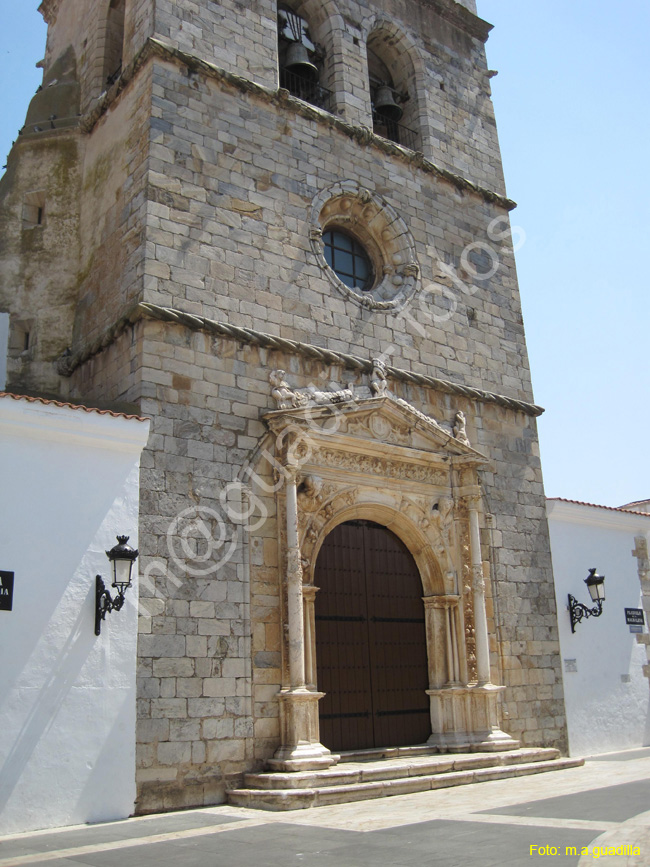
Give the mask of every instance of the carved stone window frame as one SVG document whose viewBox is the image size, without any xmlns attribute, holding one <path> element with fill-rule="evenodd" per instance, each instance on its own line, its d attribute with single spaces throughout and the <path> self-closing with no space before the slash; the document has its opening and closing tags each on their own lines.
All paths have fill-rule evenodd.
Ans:
<svg viewBox="0 0 650 867">
<path fill-rule="evenodd" d="M 323 274 L 340 293 L 364 307 L 376 310 L 399 310 L 419 288 L 420 269 L 416 257 L 415 242 L 405 222 L 386 201 L 353 181 L 342 181 L 323 190 L 313 199 L 310 217 L 310 237 L 312 249 Z M 372 261 L 376 276 L 372 289 L 367 291 L 352 289 L 344 283 L 329 266 L 325 258 L 322 237 L 324 231 L 338 228 L 356 238 L 366 249 Z"/>
</svg>

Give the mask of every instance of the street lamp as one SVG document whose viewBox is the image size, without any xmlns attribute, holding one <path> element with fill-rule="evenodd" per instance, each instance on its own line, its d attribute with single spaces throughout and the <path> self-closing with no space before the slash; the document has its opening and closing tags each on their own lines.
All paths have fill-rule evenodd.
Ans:
<svg viewBox="0 0 650 867">
<path fill-rule="evenodd" d="M 112 565 L 112 586 L 118 591 L 116 596 L 112 597 L 100 575 L 96 575 L 95 635 L 99 636 L 101 631 L 101 621 L 105 619 L 107 613 L 121 610 L 124 604 L 126 591 L 131 585 L 131 577 L 133 565 L 138 556 L 139 552 L 128 545 L 129 536 L 117 536 L 118 544 L 105 553 Z"/>
<path fill-rule="evenodd" d="M 596 574 L 596 568 L 590 568 L 588 577 L 585 580 L 592 600 L 595 604 L 592 608 L 580 603 L 570 594 L 568 596 L 569 603 L 568 608 L 570 615 L 572 633 L 575 633 L 575 625 L 580 622 L 583 618 L 596 617 L 601 616 L 603 604 L 605 600 L 604 584 L 605 576 Z"/>
</svg>

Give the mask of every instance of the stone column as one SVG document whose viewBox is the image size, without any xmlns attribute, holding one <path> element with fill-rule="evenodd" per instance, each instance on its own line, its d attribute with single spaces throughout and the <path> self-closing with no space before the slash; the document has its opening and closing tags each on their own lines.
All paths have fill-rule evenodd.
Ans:
<svg viewBox="0 0 650 867">
<path fill-rule="evenodd" d="M 315 690 L 317 680 L 315 650 L 315 599 L 318 588 L 312 584 L 308 585 L 303 584 L 302 590 L 304 603 L 305 647 L 305 675 L 306 685 L 308 689 Z"/>
<path fill-rule="evenodd" d="M 299 543 L 298 525 L 297 483 L 296 472 L 291 468 L 288 473 L 285 484 L 286 498 L 287 544 L 287 571 L 286 575 L 289 661 L 289 676 L 291 691 L 305 690 L 305 659 L 304 636 L 304 620 L 302 590 L 303 576 Z"/>
<path fill-rule="evenodd" d="M 287 605 L 288 660 L 289 688 L 281 690 L 279 697 L 280 706 L 281 744 L 273 758 L 267 762 L 270 768 L 277 771 L 302 771 L 329 767 L 339 759 L 320 743 L 318 703 L 323 694 L 307 687 L 305 681 L 305 625 L 303 591 L 303 576 L 299 538 L 297 488 L 297 477 L 299 466 L 292 460 L 286 460 L 285 465 L 285 486 L 286 536 L 287 540 L 285 581 Z"/>
<path fill-rule="evenodd" d="M 485 582 L 483 573 L 479 521 L 479 510 L 480 498 L 476 496 L 469 499 L 470 551 L 472 571 L 473 601 L 474 612 L 478 686 L 490 684 L 490 661 L 489 644 L 485 598 Z"/>
<path fill-rule="evenodd" d="M 432 623 L 436 632 L 435 649 L 448 662 L 444 668 L 439 664 L 433 666 L 435 676 L 427 693 L 431 701 L 432 734 L 428 742 L 440 750 L 449 752 L 513 750 L 520 744 L 500 729 L 498 699 L 504 688 L 490 683 L 489 643 L 485 599 L 485 584 L 482 566 L 479 517 L 480 499 L 478 488 L 472 487 L 468 494 L 471 568 L 478 683 L 466 683 L 467 673 L 465 665 L 458 652 L 461 633 L 460 598 L 451 596 L 430 597 L 424 603 L 434 616 Z"/>
</svg>

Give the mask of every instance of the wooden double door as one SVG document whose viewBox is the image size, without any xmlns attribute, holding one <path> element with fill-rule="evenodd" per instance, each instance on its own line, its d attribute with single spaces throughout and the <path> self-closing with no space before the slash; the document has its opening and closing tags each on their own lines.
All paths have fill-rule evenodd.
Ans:
<svg viewBox="0 0 650 867">
<path fill-rule="evenodd" d="M 431 733 L 429 707 L 427 649 L 421 580 L 413 557 L 400 540 L 383 526 L 365 521 L 355 521 L 338 525 L 325 540 L 316 563 L 315 582 L 319 589 L 315 605 L 318 689 L 326 694 L 320 703 L 320 741 L 334 751 L 424 743 Z"/>
</svg>

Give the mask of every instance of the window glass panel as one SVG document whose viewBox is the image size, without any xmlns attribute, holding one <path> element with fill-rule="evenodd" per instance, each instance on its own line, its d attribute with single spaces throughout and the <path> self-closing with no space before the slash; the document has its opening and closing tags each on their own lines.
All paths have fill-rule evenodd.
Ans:
<svg viewBox="0 0 650 867">
<path fill-rule="evenodd" d="M 354 242 L 352 238 L 341 233 L 332 233 L 334 237 L 335 246 L 339 249 L 348 251 L 352 251 L 354 245 L 357 249 L 359 245 Z"/>
<path fill-rule="evenodd" d="M 371 288 L 373 274 L 370 260 L 363 246 L 354 238 L 341 231 L 330 230 L 323 233 L 324 254 L 326 261 L 342 282 L 351 288 L 356 288 L 366 291 Z"/>
<path fill-rule="evenodd" d="M 366 282 L 369 275 L 368 263 L 363 258 L 357 257 L 355 264 L 355 272 L 357 277 L 364 283 Z"/>
<path fill-rule="evenodd" d="M 335 269 L 338 273 L 339 270 L 350 275 L 354 273 L 353 256 L 351 253 L 346 252 L 336 249 L 334 261 L 335 263 Z"/>
</svg>

